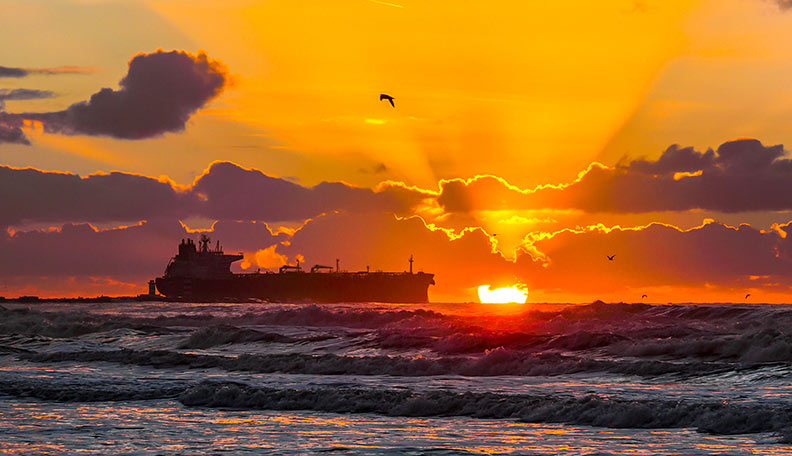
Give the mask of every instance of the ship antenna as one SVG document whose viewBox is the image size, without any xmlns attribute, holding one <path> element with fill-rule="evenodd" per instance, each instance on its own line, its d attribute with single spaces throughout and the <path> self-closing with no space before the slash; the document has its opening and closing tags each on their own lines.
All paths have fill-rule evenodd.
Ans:
<svg viewBox="0 0 792 456">
<path fill-rule="evenodd" d="M 339 261 L 340 261 L 337 257 L 336 262 L 336 271 L 338 274 L 339 270 Z"/>
<path fill-rule="evenodd" d="M 413 264 L 414 260 L 413 255 L 412 253 L 409 260 L 410 266 L 410 274 L 413 274 Z"/>
</svg>

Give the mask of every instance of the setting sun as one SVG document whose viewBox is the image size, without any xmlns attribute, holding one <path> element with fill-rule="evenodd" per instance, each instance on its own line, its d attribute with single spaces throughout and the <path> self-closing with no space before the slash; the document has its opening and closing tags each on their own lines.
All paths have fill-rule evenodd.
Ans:
<svg viewBox="0 0 792 456">
<path fill-rule="evenodd" d="M 507 287 L 492 289 L 491 289 L 489 284 L 478 286 L 478 292 L 480 303 L 525 303 L 527 298 L 528 292 L 522 285 L 515 285 L 511 287 Z"/>
</svg>

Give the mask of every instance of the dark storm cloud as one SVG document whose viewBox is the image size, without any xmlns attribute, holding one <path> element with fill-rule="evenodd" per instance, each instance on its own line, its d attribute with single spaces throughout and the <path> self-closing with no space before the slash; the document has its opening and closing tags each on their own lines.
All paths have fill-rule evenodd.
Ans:
<svg viewBox="0 0 792 456">
<path fill-rule="evenodd" d="M 105 88 L 96 93 L 87 101 L 74 104 L 63 111 L 42 113 L 28 113 L 10 114 L 3 119 L 6 127 L 21 127 L 23 120 L 41 121 L 46 132 L 72 135 L 79 134 L 113 137 L 123 139 L 144 139 L 170 132 L 182 131 L 192 114 L 220 93 L 228 82 L 225 66 L 201 52 L 195 55 L 182 51 L 159 51 L 150 54 L 139 54 L 130 61 L 128 73 L 120 82 L 120 90 Z"/>
<path fill-rule="evenodd" d="M 140 175 L 115 172 L 84 177 L 71 174 L 5 167 L 0 166 L 0 227 L 30 223 L 92 222 L 149 220 L 161 217 L 177 217 L 199 216 L 227 220 L 300 221 L 333 211 L 406 213 L 419 201 L 413 194 L 381 191 L 355 187 L 342 183 L 323 182 L 313 187 L 306 187 L 226 162 L 215 162 L 190 187 L 178 188 L 171 183 Z"/>
<path fill-rule="evenodd" d="M 701 209 L 730 212 L 792 209 L 792 163 L 781 145 L 765 147 L 758 140 L 744 139 L 724 143 L 715 151 L 698 152 L 690 148 L 669 147 L 656 161 L 643 159 L 621 163 L 613 168 L 593 164 L 576 182 L 567 185 L 539 187 L 533 190 L 521 190 L 494 176 L 483 176 L 467 181 L 458 179 L 442 182 L 438 202 L 446 210 L 452 212 L 467 212 L 479 210 L 556 208 L 561 209 L 577 209 L 589 212 L 631 213 Z"/>
</svg>

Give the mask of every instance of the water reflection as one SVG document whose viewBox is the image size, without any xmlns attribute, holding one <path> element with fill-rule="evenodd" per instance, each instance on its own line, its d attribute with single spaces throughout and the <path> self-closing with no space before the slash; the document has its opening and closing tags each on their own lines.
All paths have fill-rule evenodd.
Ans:
<svg viewBox="0 0 792 456">
<path fill-rule="evenodd" d="M 0 401 L 0 447 L 4 455 L 53 454 L 73 453 L 102 455 L 175 453 L 180 454 L 205 454 L 211 452 L 229 452 L 235 454 L 272 454 L 297 455 L 331 451 L 335 454 L 423 454 L 434 451 L 450 454 L 564 454 L 665 455 L 710 454 L 792 455 L 792 446 L 762 444 L 773 437 L 766 434 L 743 436 L 704 436 L 690 429 L 656 430 L 613 430 L 556 424 L 536 424 L 460 418 L 399 418 L 359 415 L 352 416 L 316 413 L 291 412 L 287 413 L 201 409 L 186 409 L 171 401 L 147 401 L 118 404 L 110 402 L 75 405 L 6 398 Z"/>
</svg>

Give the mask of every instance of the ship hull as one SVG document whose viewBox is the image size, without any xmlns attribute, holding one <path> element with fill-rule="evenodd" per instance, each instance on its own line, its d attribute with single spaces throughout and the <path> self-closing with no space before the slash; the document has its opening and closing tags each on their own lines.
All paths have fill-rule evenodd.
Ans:
<svg viewBox="0 0 792 456">
<path fill-rule="evenodd" d="M 419 303 L 428 301 L 428 286 L 434 283 L 433 274 L 385 273 L 287 273 L 283 274 L 234 274 L 227 277 L 202 279 L 178 277 L 161 277 L 155 280 L 158 291 L 169 299 L 191 301 L 224 301 L 259 300 L 274 302 L 317 302 L 322 303 L 355 302 Z"/>
</svg>

